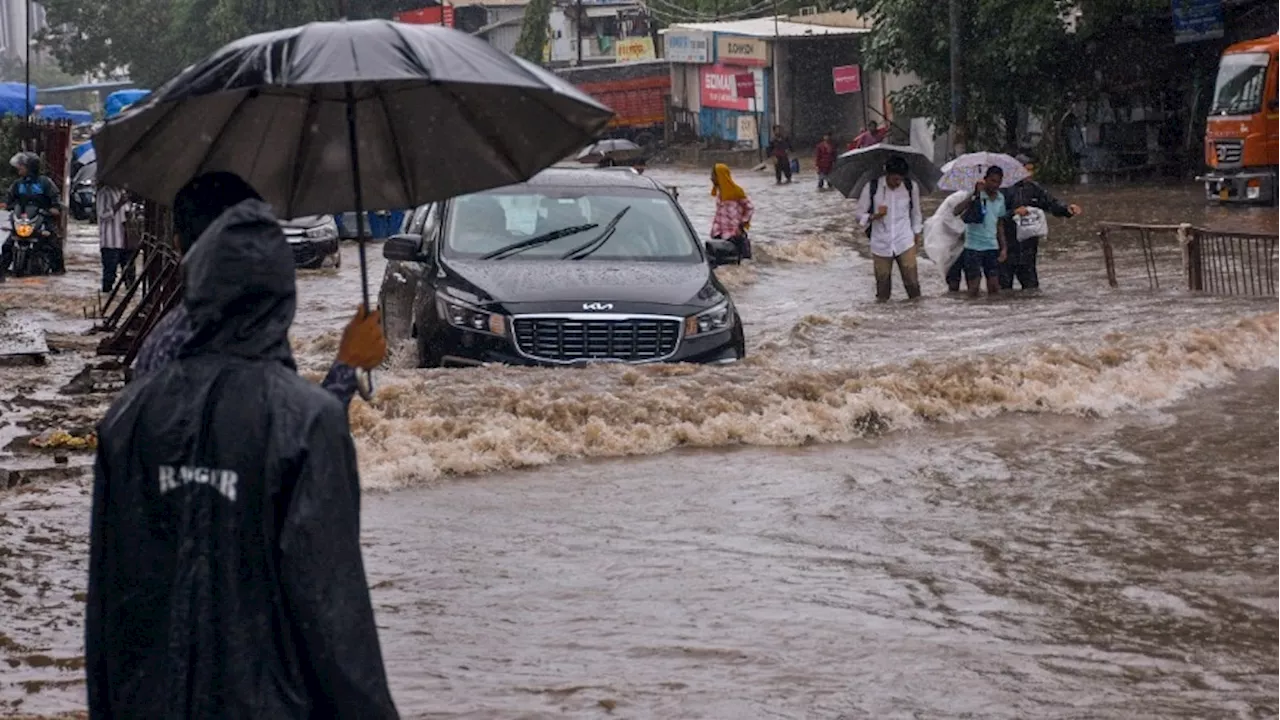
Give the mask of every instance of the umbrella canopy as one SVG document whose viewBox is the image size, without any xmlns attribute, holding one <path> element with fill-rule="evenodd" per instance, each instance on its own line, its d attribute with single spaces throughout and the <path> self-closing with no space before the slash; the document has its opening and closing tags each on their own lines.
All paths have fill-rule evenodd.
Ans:
<svg viewBox="0 0 1280 720">
<path fill-rule="evenodd" d="M 584 148 L 577 155 L 578 160 L 584 162 L 595 162 L 605 157 L 616 156 L 628 156 L 642 153 L 643 149 L 638 145 L 630 140 L 613 138 L 601 140 L 591 144 Z"/>
<path fill-rule="evenodd" d="M 105 116 L 110 118 L 120 114 L 125 109 L 150 94 L 149 90 L 130 89 L 113 92 L 107 96 L 104 102 Z"/>
<path fill-rule="evenodd" d="M 371 208 L 403 208 L 522 181 L 587 143 L 606 125 L 613 112 L 555 76 L 467 34 L 440 26 L 417 26 L 372 20 L 324 23 L 250 36 L 229 44 L 183 72 L 117 118 L 110 119 L 94 138 L 103 182 L 167 204 L 190 178 L 208 171 L 229 171 L 244 177 L 284 218 Z M 364 208 L 358 207 L 350 177 L 357 164 Z"/>
<path fill-rule="evenodd" d="M 863 187 L 873 179 L 884 174 L 885 163 L 892 157 L 900 156 L 907 162 L 910 176 L 923 192 L 930 192 L 936 189 L 940 172 L 929 157 L 915 147 L 879 144 L 871 147 L 853 150 L 840 155 L 834 168 L 828 178 L 830 184 L 847 197 L 855 197 L 861 193 Z"/>
<path fill-rule="evenodd" d="M 998 166 L 1003 170 L 1004 176 L 1002 187 L 1008 187 L 1031 176 L 1022 164 L 1008 154 L 985 152 L 976 152 L 962 155 L 944 164 L 941 169 L 942 177 L 938 184 L 938 188 L 950 191 L 973 190 L 977 182 L 983 178 L 988 168 L 992 166 Z"/>
</svg>

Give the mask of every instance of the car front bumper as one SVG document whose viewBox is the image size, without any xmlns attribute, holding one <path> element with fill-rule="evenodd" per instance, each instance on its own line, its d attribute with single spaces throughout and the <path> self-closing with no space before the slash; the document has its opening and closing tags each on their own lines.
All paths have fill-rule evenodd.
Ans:
<svg viewBox="0 0 1280 720">
<path fill-rule="evenodd" d="M 1261 170 L 1256 171 L 1222 172 L 1215 171 L 1197 177 L 1196 181 L 1204 183 L 1206 200 L 1228 203 L 1270 203 L 1275 201 L 1277 190 L 1277 174 L 1273 171 Z"/>
<path fill-rule="evenodd" d="M 336 237 L 331 238 L 313 239 L 308 238 L 293 240 L 289 243 L 293 253 L 296 268 L 313 269 L 320 267 L 324 260 L 340 251 L 340 240 Z"/>
<path fill-rule="evenodd" d="M 605 359 L 578 359 L 566 361 L 537 357 L 521 351 L 510 334 L 502 337 L 464 330 L 451 326 L 437 334 L 433 341 L 438 344 L 444 366 L 464 367 L 494 363 L 523 366 L 560 367 L 577 367 L 599 364 L 633 364 L 676 363 L 725 364 L 740 361 L 743 355 L 741 345 L 732 329 L 693 337 L 681 337 L 672 353 L 662 357 L 637 361 Z"/>
</svg>

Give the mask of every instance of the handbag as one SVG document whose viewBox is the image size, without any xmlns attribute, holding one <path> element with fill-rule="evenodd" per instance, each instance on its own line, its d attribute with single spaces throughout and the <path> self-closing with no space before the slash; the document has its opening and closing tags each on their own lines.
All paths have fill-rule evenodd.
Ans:
<svg viewBox="0 0 1280 720">
<path fill-rule="evenodd" d="M 1040 208 L 1028 207 L 1026 216 L 1015 216 L 1017 240 L 1022 241 L 1034 238 L 1042 238 L 1047 236 L 1048 228 L 1046 214 Z"/>
<path fill-rule="evenodd" d="M 961 218 L 965 224 L 983 224 L 985 220 L 985 205 L 981 196 L 976 196 L 962 215 Z"/>
</svg>

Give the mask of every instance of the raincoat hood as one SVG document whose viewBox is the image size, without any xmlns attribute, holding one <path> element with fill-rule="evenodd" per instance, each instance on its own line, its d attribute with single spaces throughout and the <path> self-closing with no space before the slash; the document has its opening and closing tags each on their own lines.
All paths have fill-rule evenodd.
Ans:
<svg viewBox="0 0 1280 720">
<path fill-rule="evenodd" d="M 249 359 L 277 360 L 293 368 L 294 364 L 288 341 L 288 332 L 296 312 L 296 276 L 292 252 L 269 205 L 257 200 L 246 200 L 228 209 L 210 225 L 183 260 L 185 291 L 184 304 L 190 319 L 193 334 L 184 346 L 180 356 L 222 353 Z"/>
<path fill-rule="evenodd" d="M 729 167 L 724 164 L 716 164 L 713 169 L 712 196 L 718 196 L 721 201 L 733 201 L 745 199 L 746 193 L 733 179 Z"/>
</svg>

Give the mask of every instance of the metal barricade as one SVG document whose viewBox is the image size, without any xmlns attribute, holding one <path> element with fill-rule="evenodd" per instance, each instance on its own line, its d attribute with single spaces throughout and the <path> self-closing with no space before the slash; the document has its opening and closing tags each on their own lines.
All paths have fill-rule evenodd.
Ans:
<svg viewBox="0 0 1280 720">
<path fill-rule="evenodd" d="M 1177 254 L 1180 258 L 1180 269 L 1187 290 L 1218 295 L 1234 295 L 1273 297 L 1277 295 L 1277 264 L 1280 260 L 1277 235 L 1271 234 L 1217 231 L 1188 225 L 1152 225 L 1128 223 L 1101 222 L 1098 231 L 1109 284 L 1112 288 L 1119 287 L 1115 241 L 1117 235 L 1136 235 L 1150 289 L 1161 289 L 1161 261 Z"/>
</svg>

